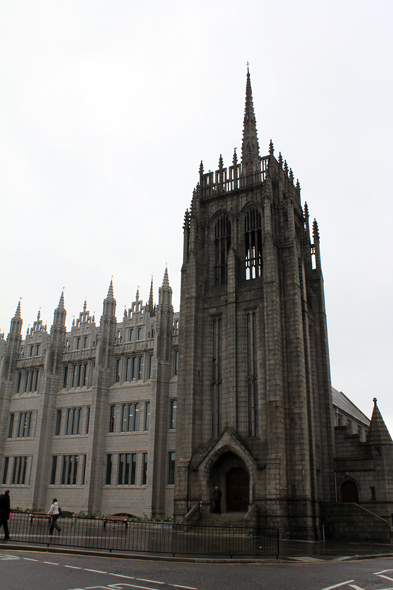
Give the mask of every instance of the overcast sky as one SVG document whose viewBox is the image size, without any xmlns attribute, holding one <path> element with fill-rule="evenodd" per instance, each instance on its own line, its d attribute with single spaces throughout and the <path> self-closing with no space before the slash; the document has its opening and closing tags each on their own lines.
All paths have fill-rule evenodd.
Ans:
<svg viewBox="0 0 393 590">
<path fill-rule="evenodd" d="M 21 296 L 24 335 L 40 309 L 49 329 L 64 286 L 68 328 L 82 309 L 85 298 L 98 323 L 112 274 L 119 322 L 140 288 L 140 297 L 147 301 L 152 275 L 156 300 L 167 263 L 176 311 L 179 307 L 183 217 L 198 179 L 198 168 L 202 158 L 206 170 L 216 170 L 220 154 L 230 166 L 234 147 L 241 147 L 247 60 L 250 68 L 261 155 L 267 155 L 270 137 L 302 186 L 302 200 L 319 223 L 329 336 L 332 381 L 370 418 L 375 396 L 387 424 L 393 433 L 392 372 L 393 332 L 392 296 L 393 212 L 392 177 L 393 146 L 393 2 L 389 0 L 281 0 L 205 1 L 151 0 L 145 3 L 132 0 L 0 0 L 1 138 L 1 283 L 0 328 L 6 335 Z"/>
</svg>

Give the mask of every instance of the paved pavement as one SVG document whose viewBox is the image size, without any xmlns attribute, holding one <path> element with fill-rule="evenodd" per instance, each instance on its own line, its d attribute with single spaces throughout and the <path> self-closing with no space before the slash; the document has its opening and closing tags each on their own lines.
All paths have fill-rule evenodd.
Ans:
<svg viewBox="0 0 393 590">
<path fill-rule="evenodd" d="M 315 542 L 309 541 L 289 541 L 281 540 L 279 561 L 313 563 L 336 560 L 343 561 L 347 559 L 358 559 L 388 557 L 393 557 L 393 544 L 372 544 L 356 542 L 352 543 L 348 542 L 324 541 Z M 109 555 L 126 558 L 172 561 L 170 560 L 189 562 L 242 563 L 275 561 L 273 557 L 265 558 L 246 557 L 234 558 L 216 557 L 212 556 L 206 557 L 201 556 L 173 557 L 156 553 L 139 553 L 112 551 Z M 0 550 L 24 550 L 47 551 L 80 555 L 101 556 L 108 557 L 109 551 L 84 549 L 58 545 L 48 547 L 43 544 L 34 544 L 0 540 Z"/>
</svg>

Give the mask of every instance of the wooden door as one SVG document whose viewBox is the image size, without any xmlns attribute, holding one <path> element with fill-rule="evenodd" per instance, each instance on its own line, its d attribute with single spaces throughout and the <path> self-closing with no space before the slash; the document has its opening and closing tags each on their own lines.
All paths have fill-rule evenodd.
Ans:
<svg viewBox="0 0 393 590">
<path fill-rule="evenodd" d="M 341 490 L 341 502 L 349 502 L 358 503 L 358 491 L 357 486 L 354 482 L 350 481 L 349 481 L 342 483 Z"/>
<path fill-rule="evenodd" d="M 227 507 L 227 512 L 245 512 L 248 510 L 249 500 L 249 477 L 247 472 L 241 468 L 233 468 L 228 472 L 226 477 Z"/>
</svg>

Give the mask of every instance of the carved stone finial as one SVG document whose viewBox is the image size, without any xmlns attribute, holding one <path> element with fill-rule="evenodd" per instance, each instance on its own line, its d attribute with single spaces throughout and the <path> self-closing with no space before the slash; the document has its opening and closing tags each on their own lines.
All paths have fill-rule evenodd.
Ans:
<svg viewBox="0 0 393 590">
<path fill-rule="evenodd" d="M 282 168 L 283 162 L 283 158 L 281 152 L 279 152 L 278 162 L 281 168 Z"/>
<path fill-rule="evenodd" d="M 269 155 L 273 156 L 274 154 L 274 145 L 272 141 L 272 139 L 270 139 L 269 148 Z"/>
</svg>

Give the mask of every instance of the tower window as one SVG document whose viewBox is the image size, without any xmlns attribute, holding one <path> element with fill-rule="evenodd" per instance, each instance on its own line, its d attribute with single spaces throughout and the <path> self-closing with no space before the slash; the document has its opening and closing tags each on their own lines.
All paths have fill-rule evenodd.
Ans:
<svg viewBox="0 0 393 590">
<path fill-rule="evenodd" d="M 262 242 L 261 219 L 261 214 L 256 209 L 252 209 L 246 213 L 244 226 L 245 236 L 245 259 L 246 279 L 248 280 L 258 278 L 262 276 Z"/>
<path fill-rule="evenodd" d="M 215 226 L 215 285 L 227 284 L 227 262 L 228 254 L 231 243 L 231 223 L 227 216 L 222 215 L 218 220 Z"/>
<path fill-rule="evenodd" d="M 213 340 L 212 374 L 212 435 L 215 439 L 219 434 L 221 430 L 221 408 L 222 386 L 221 363 L 221 318 L 213 320 Z"/>
</svg>

